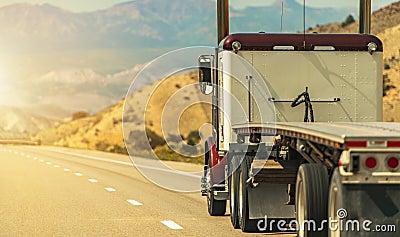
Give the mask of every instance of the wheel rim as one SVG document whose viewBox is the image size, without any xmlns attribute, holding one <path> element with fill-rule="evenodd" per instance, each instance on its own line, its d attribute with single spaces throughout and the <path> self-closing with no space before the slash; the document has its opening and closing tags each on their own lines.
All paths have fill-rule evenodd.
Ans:
<svg viewBox="0 0 400 237">
<path fill-rule="evenodd" d="M 303 227 L 303 224 L 305 220 L 305 203 L 304 194 L 303 183 L 301 180 L 299 183 L 298 197 L 297 204 L 297 216 L 298 228 L 297 226 L 298 232 L 298 236 L 301 237 L 305 237 L 305 231 Z"/>
<path fill-rule="evenodd" d="M 241 220 L 243 216 L 243 209 L 244 205 L 243 202 L 243 198 L 242 181 L 242 176 L 240 171 L 239 174 L 239 193 L 238 197 L 239 205 L 239 213 L 238 213 Z"/>
<path fill-rule="evenodd" d="M 332 187 L 331 197 L 330 208 L 329 213 L 330 219 L 336 221 L 335 223 L 339 223 L 339 220 L 336 213 L 338 209 L 337 199 L 337 195 L 338 189 L 335 185 L 334 187 Z M 333 230 L 335 229 L 331 229 L 330 232 L 330 237 L 340 237 L 340 231 L 339 229 Z M 338 228 L 340 227 L 338 226 L 337 226 Z"/>
<path fill-rule="evenodd" d="M 206 177 L 207 183 L 209 187 L 210 190 L 211 187 L 211 173 L 210 175 L 211 171 L 209 170 L 207 170 Z M 207 196 L 208 206 L 209 210 L 213 209 L 211 207 L 212 203 L 211 205 L 211 201 L 212 195 L 211 197 L 212 190 L 211 192 L 209 191 Z"/>
<path fill-rule="evenodd" d="M 230 189 L 231 190 L 230 195 L 230 201 L 231 211 L 231 215 L 233 214 L 232 211 L 234 211 L 235 203 L 234 205 L 235 201 L 234 188 L 235 184 L 234 186 L 234 175 L 232 172 L 231 176 Z"/>
</svg>

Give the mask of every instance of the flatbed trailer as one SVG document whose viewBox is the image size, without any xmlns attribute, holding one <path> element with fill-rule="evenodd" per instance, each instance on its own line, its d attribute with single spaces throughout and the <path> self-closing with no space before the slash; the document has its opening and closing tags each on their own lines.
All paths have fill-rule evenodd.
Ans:
<svg viewBox="0 0 400 237">
<path fill-rule="evenodd" d="M 303 156 L 308 163 L 321 163 L 330 168 L 350 165 L 348 157 L 341 157 L 342 152 L 357 149 L 371 150 L 374 151 L 383 150 L 388 153 L 393 152 L 397 152 L 400 147 L 400 123 L 394 123 L 375 122 L 363 123 L 301 123 L 291 122 L 281 123 L 270 124 L 252 124 L 250 128 L 249 125 L 237 125 L 233 127 L 234 132 L 241 136 L 255 136 L 253 135 L 272 137 L 273 139 L 270 143 L 275 143 L 270 150 L 264 149 L 270 153 L 268 158 L 288 160 L 288 154 L 289 149 L 295 150 Z M 271 162 L 264 162 L 263 166 L 260 166 L 263 162 L 271 159 L 259 159 L 252 167 L 255 169 L 260 169 L 266 166 L 274 166 Z M 400 173 L 395 173 L 384 173 L 390 176 L 400 176 Z M 237 143 L 238 147 L 240 147 L 240 143 Z M 244 151 L 249 149 L 240 149 Z"/>
<path fill-rule="evenodd" d="M 346 223 L 341 226 L 336 224 L 347 220 L 351 223 L 357 222 L 359 226 L 366 221 L 379 225 L 398 227 L 400 223 L 400 174 L 399 170 L 400 150 L 400 124 L 376 122 L 366 123 L 288 123 L 237 125 L 233 127 L 234 132 L 243 137 L 258 136 L 264 138 L 265 143 L 253 144 L 242 142 L 231 144 L 231 149 L 226 157 L 226 165 L 232 169 L 230 177 L 223 186 L 229 186 L 231 219 L 233 225 L 246 231 L 280 231 L 301 230 L 308 236 L 348 236 L 375 236 L 375 233 Z M 346 212 L 346 217 L 338 217 L 338 211 Z M 309 226 L 309 221 L 314 221 L 316 230 Z M 397 236 L 394 231 L 383 236 Z M 217 191 L 221 197 L 222 191 Z M 279 221 L 286 224 L 279 225 Z"/>
</svg>

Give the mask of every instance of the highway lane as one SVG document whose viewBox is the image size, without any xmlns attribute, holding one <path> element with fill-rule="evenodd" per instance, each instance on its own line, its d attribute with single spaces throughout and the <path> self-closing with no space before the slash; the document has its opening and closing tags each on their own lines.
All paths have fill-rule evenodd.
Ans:
<svg viewBox="0 0 400 237">
<path fill-rule="evenodd" d="M 228 216 L 224 217 L 211 217 L 207 214 L 205 198 L 198 193 L 188 193 L 172 192 L 155 185 L 143 177 L 131 164 L 127 156 L 91 151 L 76 150 L 63 148 L 16 146 L 0 146 L 0 236 L 211 236 L 263 236 L 267 234 L 243 234 L 240 230 L 236 230 L 231 227 Z M 201 170 L 201 166 L 169 162 L 169 165 L 185 171 Z M 272 236 L 295 236 L 286 234 Z M 198 178 L 188 176 L 188 180 Z M 164 174 L 167 180 L 169 175 Z"/>
</svg>

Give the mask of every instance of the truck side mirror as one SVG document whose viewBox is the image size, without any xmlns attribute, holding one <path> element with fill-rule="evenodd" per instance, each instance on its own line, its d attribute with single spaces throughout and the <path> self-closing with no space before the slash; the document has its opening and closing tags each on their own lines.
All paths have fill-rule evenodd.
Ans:
<svg viewBox="0 0 400 237">
<path fill-rule="evenodd" d="M 206 55 L 201 55 L 198 60 L 199 66 L 199 81 L 200 89 L 203 94 L 207 95 L 211 94 L 213 90 L 212 77 L 212 56 Z"/>
</svg>

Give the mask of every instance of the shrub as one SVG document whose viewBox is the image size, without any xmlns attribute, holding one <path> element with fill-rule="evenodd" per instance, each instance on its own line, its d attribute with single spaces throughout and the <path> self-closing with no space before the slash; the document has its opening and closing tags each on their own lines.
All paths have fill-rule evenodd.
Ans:
<svg viewBox="0 0 400 237">
<path fill-rule="evenodd" d="M 72 120 L 76 120 L 88 117 L 90 115 L 86 112 L 84 111 L 80 111 L 75 113 L 72 115 Z"/>
<path fill-rule="evenodd" d="M 118 153 L 121 154 L 125 154 L 127 155 L 128 153 L 125 147 L 125 146 L 114 145 L 110 150 L 110 152 Z"/>
<path fill-rule="evenodd" d="M 348 15 L 344 21 L 345 22 L 342 22 L 341 26 L 344 27 L 345 27 L 355 22 L 355 21 L 354 17 L 350 14 L 351 15 Z"/>
<path fill-rule="evenodd" d="M 387 96 L 387 92 L 391 90 L 391 89 L 395 89 L 397 87 L 393 85 L 390 79 L 387 74 L 384 74 L 383 77 L 383 97 Z"/>
<path fill-rule="evenodd" d="M 192 131 L 188 134 L 187 139 L 187 143 L 188 145 L 192 145 L 193 146 L 198 144 L 201 140 L 201 138 L 198 131 Z"/>
<path fill-rule="evenodd" d="M 165 139 L 160 136 L 156 134 L 156 133 L 149 129 L 146 129 L 146 132 L 148 140 L 152 149 L 157 148 L 155 147 L 161 146 L 165 144 Z"/>
</svg>

